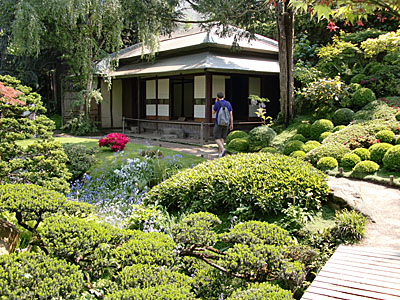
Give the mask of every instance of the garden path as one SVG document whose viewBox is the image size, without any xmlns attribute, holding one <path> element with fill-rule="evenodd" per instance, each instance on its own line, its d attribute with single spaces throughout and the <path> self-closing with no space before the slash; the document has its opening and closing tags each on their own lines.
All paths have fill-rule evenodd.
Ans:
<svg viewBox="0 0 400 300">
<path fill-rule="evenodd" d="M 333 193 L 334 198 L 344 201 L 353 208 L 361 212 L 371 220 L 367 227 L 366 236 L 358 246 L 393 249 L 400 250 L 400 190 L 360 180 L 332 177 L 328 177 L 328 184 Z M 134 143 L 147 144 L 168 148 L 177 151 L 203 157 L 207 159 L 213 159 L 217 158 L 217 149 L 215 144 L 208 144 L 204 146 L 199 146 L 192 143 L 183 144 L 175 142 L 168 142 L 159 140 L 132 138 L 129 140 Z"/>
</svg>

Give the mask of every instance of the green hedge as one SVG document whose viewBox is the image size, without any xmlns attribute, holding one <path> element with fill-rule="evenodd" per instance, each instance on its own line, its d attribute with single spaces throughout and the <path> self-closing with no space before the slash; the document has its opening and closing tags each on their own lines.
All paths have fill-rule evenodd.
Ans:
<svg viewBox="0 0 400 300">
<path fill-rule="evenodd" d="M 349 154 L 345 154 L 342 159 L 340 165 L 345 168 L 350 168 L 352 169 L 355 165 L 361 161 L 361 159 L 357 154 L 353 153 L 347 153 Z"/>
<path fill-rule="evenodd" d="M 378 143 L 373 145 L 368 149 L 370 152 L 370 159 L 375 162 L 379 164 L 382 164 L 382 161 L 384 156 L 389 149 L 393 147 L 394 146 L 388 143 Z"/>
<path fill-rule="evenodd" d="M 394 132 L 393 132 L 390 130 L 382 130 L 378 132 L 377 132 L 375 136 L 380 142 L 381 143 L 392 143 L 394 138 Z"/>
<path fill-rule="evenodd" d="M 354 111 L 348 108 L 341 108 L 337 110 L 336 110 L 332 117 L 332 120 L 333 122 L 336 126 L 341 125 L 348 125 L 354 118 Z"/>
<path fill-rule="evenodd" d="M 47 300 L 60 299 L 79 299 L 80 294 L 84 287 L 84 276 L 78 267 L 57 259 L 38 253 L 31 253 L 23 252 L 23 253 L 4 255 L 0 255 L 0 299 L 43 299 Z"/>
<path fill-rule="evenodd" d="M 265 282 L 263 283 L 255 283 L 251 284 L 244 290 L 238 290 L 234 292 L 231 296 L 226 299 L 228 300 L 293 300 L 291 292 L 287 291 L 276 285 L 272 285 L 271 283 Z"/>
<path fill-rule="evenodd" d="M 240 138 L 248 139 L 249 135 L 246 132 L 238 130 L 234 130 L 236 131 L 231 131 L 228 135 L 225 142 L 226 142 L 227 146 L 233 139 Z"/>
<path fill-rule="evenodd" d="M 290 141 L 285 145 L 283 150 L 283 154 L 288 155 L 295 151 L 302 150 L 304 145 L 304 144 L 302 141 L 298 140 L 294 140 Z"/>
<path fill-rule="evenodd" d="M 364 175 L 373 174 L 379 170 L 379 165 L 373 161 L 366 160 L 358 163 L 354 166 L 352 176 L 359 177 L 363 177 Z"/>
<path fill-rule="evenodd" d="M 310 130 L 311 134 L 311 138 L 314 140 L 318 140 L 320 136 L 323 132 L 332 131 L 334 127 L 334 125 L 332 122 L 332 121 L 325 119 L 322 119 L 315 121 L 311 126 Z"/>
<path fill-rule="evenodd" d="M 276 132 L 271 128 L 266 126 L 260 126 L 253 128 L 249 133 L 249 139 L 250 151 L 258 151 L 262 148 L 268 146 L 270 146 L 272 139 L 276 136 Z"/>
<path fill-rule="evenodd" d="M 105 300 L 116 300 L 114 299 L 123 300 L 185 300 L 190 300 L 195 299 L 194 295 L 191 292 L 189 287 L 181 286 L 177 284 L 173 284 L 169 285 L 161 285 L 153 287 L 145 288 L 133 288 L 121 291 L 117 291 L 104 297 Z"/>
<path fill-rule="evenodd" d="M 249 143 L 247 139 L 243 138 L 236 138 L 232 140 L 231 140 L 227 146 L 226 147 L 227 151 L 230 153 L 247 152 L 249 148 Z"/>
<path fill-rule="evenodd" d="M 361 108 L 369 103 L 377 99 L 376 98 L 375 94 L 371 89 L 365 88 L 359 88 L 354 94 L 351 100 L 351 106 L 357 108 Z"/>
<path fill-rule="evenodd" d="M 312 150 L 306 154 L 306 160 L 308 160 L 314 165 L 316 165 L 319 160 L 323 157 L 331 157 L 335 158 L 338 162 L 340 162 L 343 156 L 351 151 L 344 145 L 336 143 L 330 143 L 328 144 L 323 144 L 320 146 Z"/>
<path fill-rule="evenodd" d="M 217 213 L 225 210 L 234 211 L 244 207 L 250 211 L 257 212 L 264 212 L 279 211 L 290 203 L 294 203 L 298 205 L 312 209 L 318 208 L 328 193 L 328 187 L 325 180 L 325 176 L 307 163 L 299 160 L 277 154 L 265 153 L 256 153 L 252 154 L 240 154 L 216 160 L 208 161 L 198 165 L 191 169 L 184 170 L 151 189 L 144 198 L 144 202 L 161 204 L 170 210 L 205 211 Z"/>
<path fill-rule="evenodd" d="M 385 154 L 383 158 L 383 164 L 386 169 L 394 171 L 400 171 L 400 145 L 396 145 L 388 150 Z"/>
<path fill-rule="evenodd" d="M 329 137 L 332 133 L 333 132 L 328 132 L 330 131 L 321 133 L 320 138 L 319 136 L 319 141 L 322 142 L 325 138 Z"/>
<path fill-rule="evenodd" d="M 307 141 L 304 145 L 302 150 L 306 153 L 307 153 L 312 150 L 320 146 L 321 145 L 318 141 L 310 140 L 311 141 Z"/>
<path fill-rule="evenodd" d="M 290 154 L 291 157 L 297 158 L 303 160 L 305 157 L 306 153 L 304 151 L 300 150 L 296 151 L 295 151 Z"/>
<path fill-rule="evenodd" d="M 363 161 L 366 160 L 370 160 L 370 153 L 368 149 L 362 148 L 357 148 L 351 152 L 355 154 Z"/>
<path fill-rule="evenodd" d="M 322 157 L 317 163 L 317 168 L 324 171 L 329 170 L 331 170 L 337 167 L 338 167 L 338 163 L 336 159 L 332 157 Z"/>
<path fill-rule="evenodd" d="M 311 130 L 311 125 L 307 123 L 304 123 L 300 124 L 297 128 L 297 134 L 300 134 L 307 138 L 309 138 L 311 133 L 310 128 Z"/>
</svg>

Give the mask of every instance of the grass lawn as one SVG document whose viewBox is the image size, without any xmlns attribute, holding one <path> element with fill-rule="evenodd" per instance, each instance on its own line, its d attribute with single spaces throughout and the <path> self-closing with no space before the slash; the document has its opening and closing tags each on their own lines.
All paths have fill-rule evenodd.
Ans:
<svg viewBox="0 0 400 300">
<path fill-rule="evenodd" d="M 175 151 L 165 148 L 154 146 L 150 146 L 139 144 L 128 143 L 125 148 L 125 153 L 127 153 L 127 157 L 131 158 L 140 157 L 137 153 L 141 150 L 152 149 L 159 149 L 163 153 L 164 157 L 168 156 L 172 156 L 178 154 L 182 155 L 182 158 L 180 160 L 185 168 L 205 161 L 205 159 L 203 158 L 188 154 Z M 74 137 L 57 137 L 54 139 L 61 144 L 74 143 L 78 143 L 88 148 L 93 148 L 97 150 L 95 154 L 97 160 L 96 164 L 92 168 L 93 170 L 102 166 L 104 162 L 111 162 L 113 158 L 114 152 L 107 148 L 103 147 L 99 148 L 97 139 L 93 139 Z M 29 139 L 27 140 L 18 141 L 18 144 L 22 146 L 26 146 L 33 143 L 35 139 Z"/>
</svg>

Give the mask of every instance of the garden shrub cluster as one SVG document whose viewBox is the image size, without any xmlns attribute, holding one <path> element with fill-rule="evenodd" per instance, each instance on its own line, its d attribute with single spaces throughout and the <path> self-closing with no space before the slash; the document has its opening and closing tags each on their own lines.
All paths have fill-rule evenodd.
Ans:
<svg viewBox="0 0 400 300">
<path fill-rule="evenodd" d="M 0 92 L 0 110 L 1 114 L 0 119 L 0 183 L 35 183 L 64 193 L 68 193 L 69 189 L 67 181 L 71 176 L 66 166 L 67 158 L 60 144 L 55 142 L 52 136 L 52 131 L 55 127 L 54 122 L 44 115 L 46 111 L 41 101 L 40 95 L 31 91 L 31 88 L 21 85 L 21 82 L 10 76 L 0 76 L 0 82 L 4 87 Z M 24 148 L 16 143 L 24 139 L 35 137 L 34 143 Z"/>
<path fill-rule="evenodd" d="M 84 174 L 93 166 L 96 161 L 94 155 L 97 151 L 94 149 L 89 149 L 83 145 L 75 144 L 63 144 L 64 151 L 68 158 L 66 165 L 69 171 L 72 175 L 71 180 L 73 181 L 82 178 L 83 174 Z"/>
<path fill-rule="evenodd" d="M 310 135 L 313 140 L 317 140 L 319 139 L 321 134 L 325 132 L 329 132 L 333 130 L 334 126 L 334 125 L 332 122 L 332 121 L 325 119 L 321 119 L 316 121 L 311 125 L 310 130 L 311 134 Z"/>
<path fill-rule="evenodd" d="M 228 143 L 226 148 L 229 153 L 247 152 L 249 148 L 249 143 L 247 139 L 243 138 L 236 138 L 232 140 L 231 140 L 229 144 Z"/>
<path fill-rule="evenodd" d="M 236 211 L 242 214 L 244 209 L 250 212 L 275 212 L 279 211 L 290 203 L 296 203 L 301 206 L 313 209 L 318 208 L 327 194 L 327 187 L 324 175 L 305 162 L 277 154 L 265 153 L 257 153 L 255 154 L 240 154 L 213 161 L 208 161 L 179 173 L 151 189 L 144 198 L 144 202 L 160 204 L 171 210 L 204 211 L 216 212 L 222 209 L 229 211 Z"/>
<path fill-rule="evenodd" d="M 245 132 L 240 130 L 234 130 L 236 131 L 231 131 L 227 136 L 226 141 L 225 141 L 227 145 L 234 139 L 239 138 L 248 139 L 249 136 L 248 133 Z"/>
<path fill-rule="evenodd" d="M 331 157 L 323 157 L 317 161 L 317 168 L 323 171 L 331 170 L 337 167 L 338 167 L 338 162 L 335 158 Z"/>
<path fill-rule="evenodd" d="M 254 128 L 248 133 L 249 137 L 248 139 L 249 143 L 249 150 L 252 152 L 258 151 L 264 147 L 270 146 L 272 139 L 276 136 L 276 132 L 271 128 L 267 126 L 259 126 Z"/>
<path fill-rule="evenodd" d="M 335 125 L 348 125 L 354 118 L 354 111 L 348 108 L 341 108 L 337 110 L 336 110 L 332 117 L 332 120 Z"/>
</svg>

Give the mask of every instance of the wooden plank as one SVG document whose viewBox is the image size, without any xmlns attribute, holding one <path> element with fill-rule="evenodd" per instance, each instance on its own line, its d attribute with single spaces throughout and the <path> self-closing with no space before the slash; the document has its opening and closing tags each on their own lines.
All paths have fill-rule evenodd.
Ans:
<svg viewBox="0 0 400 300">
<path fill-rule="evenodd" d="M 345 266 L 341 268 L 333 267 L 325 265 L 322 270 L 325 271 L 339 274 L 343 274 L 360 278 L 366 278 L 374 280 L 378 280 L 394 284 L 400 284 L 400 279 L 385 276 L 380 274 L 364 273 L 360 273 L 360 271 L 362 272 L 362 269 L 353 268 L 347 267 Z"/>
<path fill-rule="evenodd" d="M 373 265 L 369 264 L 366 262 L 355 261 L 346 259 L 340 259 L 334 258 L 332 257 L 328 262 L 332 264 L 343 265 L 358 267 L 362 268 L 366 270 L 374 270 L 391 273 L 393 277 L 399 277 L 400 279 L 400 269 L 393 268 L 385 266 L 377 265 Z"/>
<path fill-rule="evenodd" d="M 336 251 L 339 253 L 345 253 L 356 254 L 360 256 L 367 256 L 380 258 L 384 258 L 392 260 L 396 262 L 400 262 L 400 254 L 397 254 L 385 252 L 380 252 L 369 250 L 365 250 L 362 248 L 341 248 L 339 247 Z"/>
<path fill-rule="evenodd" d="M 324 288 L 316 287 L 312 285 L 307 289 L 307 292 L 323 296 L 327 296 L 331 297 L 335 299 L 352 300 L 361 300 L 372 299 L 367 297 L 351 294 L 345 293 L 338 291 L 328 289 Z"/>
<path fill-rule="evenodd" d="M 320 276 L 329 278 L 340 279 L 345 281 L 349 281 L 351 282 L 368 284 L 372 286 L 374 286 L 382 288 L 387 288 L 397 291 L 395 292 L 400 291 L 400 284 L 393 283 L 382 281 L 381 281 L 379 277 L 376 277 L 372 279 L 364 277 L 361 277 L 352 275 L 342 274 L 339 269 L 338 273 L 337 273 L 321 270 L 319 273 L 317 278 L 321 277 Z"/>
<path fill-rule="evenodd" d="M 391 300 L 399 300 L 400 298 L 399 297 L 390 295 L 384 294 L 377 292 L 360 289 L 351 288 L 339 285 L 328 283 L 316 281 L 313 281 L 312 286 L 318 288 L 339 292 L 351 295 L 355 295 L 368 298 L 368 299 Z"/>
<path fill-rule="evenodd" d="M 315 294 L 310 292 L 306 292 L 301 299 L 302 300 L 327 300 L 337 299 L 339 298 L 330 297 L 332 296 L 327 296 L 319 294 Z"/>
<path fill-rule="evenodd" d="M 387 282 L 390 278 L 390 282 L 398 282 L 400 285 L 400 278 L 392 275 L 392 274 L 385 271 L 380 270 L 363 268 L 363 266 L 356 266 L 348 264 L 342 263 L 333 263 L 329 261 L 328 261 L 324 268 L 326 267 L 332 269 L 332 268 L 338 270 L 347 270 L 363 274 L 368 274 L 380 276 L 384 277 Z"/>
<path fill-rule="evenodd" d="M 314 282 L 318 282 L 331 284 L 335 285 L 354 289 L 367 291 L 374 292 L 384 295 L 389 296 L 393 296 L 395 300 L 396 299 L 400 299 L 400 291 L 398 288 L 397 290 L 389 288 L 381 287 L 364 283 L 349 281 L 341 279 L 327 277 L 318 275 Z"/>
<path fill-rule="evenodd" d="M 393 266 L 393 268 L 400 269 L 400 263 L 390 259 L 382 258 L 367 256 L 362 256 L 355 254 L 335 252 L 333 256 L 330 258 L 339 259 L 343 259 L 348 260 L 350 259 L 356 261 L 360 261 L 371 264 L 379 264 L 383 266 Z"/>
<path fill-rule="evenodd" d="M 364 247 L 357 247 L 342 245 L 340 245 L 337 250 L 341 251 L 342 250 L 355 250 L 356 252 L 360 250 L 365 251 L 363 252 L 380 253 L 387 254 L 389 255 L 400 256 L 400 252 L 396 250 L 382 248 Z"/>
</svg>

